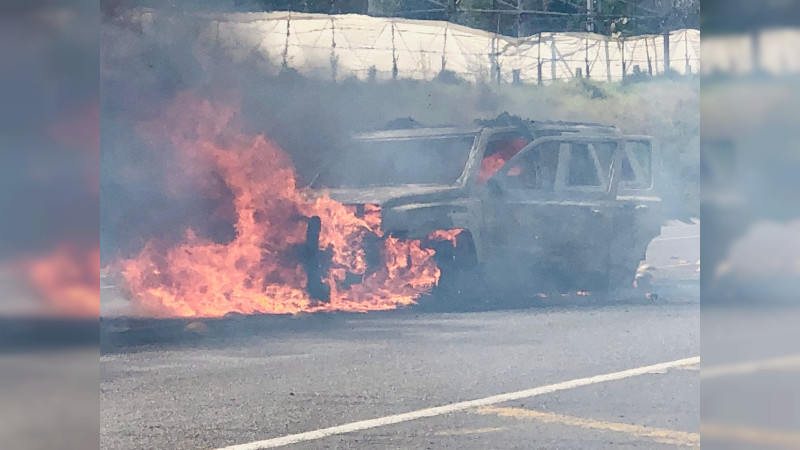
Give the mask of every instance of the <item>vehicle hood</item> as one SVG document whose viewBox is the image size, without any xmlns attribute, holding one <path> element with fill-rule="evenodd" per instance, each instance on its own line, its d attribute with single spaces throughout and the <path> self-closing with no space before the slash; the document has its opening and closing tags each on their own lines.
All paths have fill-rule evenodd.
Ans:
<svg viewBox="0 0 800 450">
<path fill-rule="evenodd" d="M 445 195 L 459 191 L 460 187 L 449 185 L 404 185 L 399 186 L 356 188 L 326 189 L 317 189 L 312 192 L 313 197 L 319 197 L 327 194 L 333 199 L 345 204 L 375 204 L 382 205 L 388 201 L 408 197 L 426 196 Z"/>
</svg>

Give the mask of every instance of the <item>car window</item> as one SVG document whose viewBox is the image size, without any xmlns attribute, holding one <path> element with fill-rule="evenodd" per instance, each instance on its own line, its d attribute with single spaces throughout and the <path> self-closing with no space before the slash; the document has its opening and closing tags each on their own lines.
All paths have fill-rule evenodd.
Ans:
<svg viewBox="0 0 800 450">
<path fill-rule="evenodd" d="M 510 189 L 532 189 L 550 191 L 554 190 L 558 162 L 559 142 L 546 142 L 520 156 L 515 160 L 505 165 L 494 177 L 500 180 Z"/>
<path fill-rule="evenodd" d="M 474 134 L 465 136 L 383 140 L 355 140 L 344 154 L 334 160 L 315 185 L 321 187 L 351 187 L 396 186 L 411 184 L 450 185 L 455 183 L 463 172 L 469 157 L 475 138 Z"/>
<path fill-rule="evenodd" d="M 614 154 L 618 145 L 614 142 L 601 141 L 589 144 L 589 147 L 594 150 L 600 164 L 600 169 L 606 174 L 610 174 L 611 168 L 613 161 Z"/>
<path fill-rule="evenodd" d="M 494 140 L 487 145 L 486 151 L 482 160 L 477 179 L 479 184 L 484 184 L 514 156 L 523 148 L 528 144 L 528 140 L 520 137 L 514 138 L 506 138 Z"/>
<path fill-rule="evenodd" d="M 627 141 L 622 162 L 621 187 L 629 189 L 647 189 L 652 185 L 651 152 L 650 143 L 646 141 Z"/>
<path fill-rule="evenodd" d="M 569 186 L 600 186 L 601 184 L 595 160 L 587 144 L 579 143 L 573 143 L 570 147 L 570 153 L 566 184 Z"/>
</svg>

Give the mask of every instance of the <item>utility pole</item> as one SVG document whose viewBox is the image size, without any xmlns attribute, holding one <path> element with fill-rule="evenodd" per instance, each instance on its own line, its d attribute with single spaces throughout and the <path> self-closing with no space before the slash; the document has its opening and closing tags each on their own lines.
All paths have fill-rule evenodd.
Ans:
<svg viewBox="0 0 800 450">
<path fill-rule="evenodd" d="M 524 6 L 524 0 L 517 0 L 517 37 L 524 37 L 523 22 L 522 18 L 523 14 Z"/>
<path fill-rule="evenodd" d="M 599 16 L 600 25 L 598 33 L 605 33 L 606 26 L 605 23 L 605 17 L 603 17 L 603 13 L 602 0 L 595 0 L 594 10 Z M 598 29 L 596 22 L 593 26 L 594 30 Z"/>
<path fill-rule="evenodd" d="M 455 0 L 450 0 L 447 2 L 448 16 L 448 21 L 452 23 L 456 23 L 457 21 L 457 1 Z"/>
<path fill-rule="evenodd" d="M 594 0 L 586 0 L 587 15 L 586 20 L 586 32 L 594 32 Z"/>
<path fill-rule="evenodd" d="M 664 73 L 668 75 L 671 70 L 670 65 L 670 30 L 671 26 L 672 18 L 674 14 L 675 5 L 674 0 L 670 3 L 670 8 L 665 17 L 662 23 L 663 44 L 664 46 L 663 50 L 664 58 Z"/>
</svg>

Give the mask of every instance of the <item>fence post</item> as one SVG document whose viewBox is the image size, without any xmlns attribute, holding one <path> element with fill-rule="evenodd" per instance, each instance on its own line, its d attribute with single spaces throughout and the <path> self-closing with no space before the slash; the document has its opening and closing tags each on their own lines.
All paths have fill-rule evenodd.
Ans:
<svg viewBox="0 0 800 450">
<path fill-rule="evenodd" d="M 685 29 L 683 33 L 684 37 L 685 49 L 684 48 L 685 56 L 685 75 L 691 75 L 692 73 L 692 69 L 689 57 L 688 48 L 688 34 Z"/>
<path fill-rule="evenodd" d="M 442 52 L 441 63 L 441 72 L 444 72 L 446 69 L 446 64 L 447 58 L 446 60 L 447 50 L 447 34 L 449 26 L 449 21 L 447 26 L 446 24 L 446 26 L 444 32 L 444 40 Z"/>
<path fill-rule="evenodd" d="M 607 82 L 611 82 L 612 78 L 611 77 L 611 66 L 610 62 L 609 45 L 609 39 L 607 36 L 605 39 L 605 54 L 606 64 Z"/>
<path fill-rule="evenodd" d="M 550 39 L 551 45 L 550 47 L 551 51 L 551 82 L 556 81 L 557 77 L 556 52 L 554 39 L 551 35 L 551 41 Z"/>
<path fill-rule="evenodd" d="M 491 71 L 490 79 L 495 82 L 499 84 L 501 81 L 501 74 L 499 62 L 499 48 L 498 35 L 494 34 L 491 41 L 491 52 L 490 61 L 492 66 Z"/>
<path fill-rule="evenodd" d="M 337 79 L 338 61 L 335 52 L 336 47 L 335 36 L 335 25 L 333 16 L 331 16 L 332 45 L 331 50 L 330 59 L 332 75 L 332 80 L 335 82 Z"/>
<path fill-rule="evenodd" d="M 286 32 L 286 37 L 284 49 L 282 56 L 282 66 L 284 69 L 288 68 L 288 50 L 290 35 L 291 34 L 290 30 L 291 14 L 287 17 Z"/>
<path fill-rule="evenodd" d="M 653 65 L 654 69 L 653 70 L 655 74 L 658 74 L 658 54 L 657 47 L 656 38 L 654 35 L 653 40 Z"/>
<path fill-rule="evenodd" d="M 626 77 L 626 71 L 625 50 L 625 39 L 623 36 L 621 39 L 621 55 L 622 77 L 622 81 L 625 81 Z"/>
<path fill-rule="evenodd" d="M 589 56 L 588 52 L 589 48 L 589 38 L 588 34 L 587 34 L 585 42 L 585 68 L 586 78 L 589 79 L 590 77 L 590 71 Z"/>
<path fill-rule="evenodd" d="M 490 80 L 492 83 L 495 79 L 496 54 L 496 34 L 492 36 L 490 43 L 490 51 L 489 55 L 490 69 Z"/>
<path fill-rule="evenodd" d="M 665 28 L 663 35 L 664 43 L 664 73 L 667 74 L 670 72 L 670 33 L 668 28 Z"/>
<path fill-rule="evenodd" d="M 542 72 L 541 48 L 541 32 L 539 32 L 537 36 L 537 85 L 543 85 Z"/>
<path fill-rule="evenodd" d="M 396 54 L 395 37 L 395 24 L 393 20 L 391 23 L 391 31 L 392 53 L 392 80 L 396 80 L 398 75 L 397 58 Z"/>
</svg>

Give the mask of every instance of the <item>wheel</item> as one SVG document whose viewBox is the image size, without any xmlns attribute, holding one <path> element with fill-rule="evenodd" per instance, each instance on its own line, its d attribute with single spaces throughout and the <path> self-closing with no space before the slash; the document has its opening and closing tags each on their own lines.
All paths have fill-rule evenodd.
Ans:
<svg viewBox="0 0 800 450">
<path fill-rule="evenodd" d="M 430 294 L 419 300 L 420 305 L 426 309 L 443 310 L 460 310 L 473 308 L 482 284 L 475 246 L 471 233 L 465 230 L 457 235 L 454 243 L 448 240 L 427 240 L 423 245 L 436 251 L 434 258 L 441 272 L 439 281 Z"/>
</svg>

